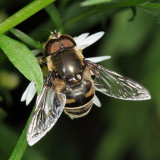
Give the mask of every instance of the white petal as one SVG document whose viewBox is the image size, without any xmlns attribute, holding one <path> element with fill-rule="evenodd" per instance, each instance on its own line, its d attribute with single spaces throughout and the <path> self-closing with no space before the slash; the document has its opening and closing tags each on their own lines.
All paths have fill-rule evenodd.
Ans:
<svg viewBox="0 0 160 160">
<path fill-rule="evenodd" d="M 26 105 L 28 105 L 31 101 L 36 93 L 36 89 L 35 84 L 34 82 L 31 82 L 27 88 L 27 92 L 25 100 L 26 100 Z"/>
<path fill-rule="evenodd" d="M 97 106 L 100 107 L 101 107 L 101 103 L 97 96 L 95 94 L 94 99 L 93 103 Z"/>
<path fill-rule="evenodd" d="M 35 95 L 36 93 L 36 89 L 34 81 L 33 83 L 32 81 L 29 89 L 28 92 L 26 99 L 26 105 L 28 105 L 31 101 Z"/>
<path fill-rule="evenodd" d="M 88 47 L 88 45 L 84 45 L 76 47 L 81 50 L 83 50 L 83 49 Z"/>
<path fill-rule="evenodd" d="M 74 39 L 72 40 L 76 41 L 77 37 L 78 36 L 72 38 Z"/>
<path fill-rule="evenodd" d="M 25 101 L 30 87 L 32 84 L 32 82 L 30 82 L 23 94 L 21 98 L 21 102 Z"/>
<path fill-rule="evenodd" d="M 87 45 L 87 47 L 99 40 L 104 34 L 104 32 L 102 31 L 97 33 L 96 33 L 87 37 L 83 42 L 78 44 L 77 47 L 78 47 L 82 46 Z"/>
<path fill-rule="evenodd" d="M 93 62 L 96 63 L 106 60 L 111 58 L 111 56 L 98 56 L 100 57 L 95 57 L 85 58 L 85 59 Z"/>
<path fill-rule="evenodd" d="M 89 34 L 90 33 L 86 33 L 82 34 L 79 36 L 75 38 L 74 39 L 76 43 L 77 46 L 84 41 Z"/>
<path fill-rule="evenodd" d="M 38 49 L 34 49 L 36 50 L 32 50 L 32 53 L 35 55 L 33 56 L 37 56 L 41 51 Z"/>
</svg>

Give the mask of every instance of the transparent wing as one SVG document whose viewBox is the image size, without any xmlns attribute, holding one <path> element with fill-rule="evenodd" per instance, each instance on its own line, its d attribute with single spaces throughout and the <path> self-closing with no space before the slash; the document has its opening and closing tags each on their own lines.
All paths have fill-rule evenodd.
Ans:
<svg viewBox="0 0 160 160">
<path fill-rule="evenodd" d="M 96 64 L 95 64 L 91 62 L 92 68 L 94 68 L 95 77 L 94 82 L 95 90 L 99 91 L 104 94 L 115 98 L 126 100 L 147 100 L 151 98 L 150 94 L 148 90 L 138 83 L 131 79 L 121 75 L 115 72 L 109 70 L 100 65 Z"/>
<path fill-rule="evenodd" d="M 40 94 L 37 98 L 36 107 L 34 112 L 32 116 L 28 127 L 27 134 L 27 140 L 29 145 L 31 146 L 37 142 L 53 127 L 60 116 L 64 108 L 66 101 L 66 97 L 64 94 L 60 93 L 56 93 L 50 88 L 46 86 L 44 86 Z"/>
</svg>

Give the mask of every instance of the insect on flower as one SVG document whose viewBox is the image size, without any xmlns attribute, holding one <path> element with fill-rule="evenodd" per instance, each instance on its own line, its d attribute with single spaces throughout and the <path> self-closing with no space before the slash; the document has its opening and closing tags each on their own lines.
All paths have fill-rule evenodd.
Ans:
<svg viewBox="0 0 160 160">
<path fill-rule="evenodd" d="M 110 58 L 110 56 L 106 56 L 89 58 L 84 58 L 81 51 L 97 41 L 103 36 L 104 32 L 99 32 L 89 36 L 89 33 L 84 33 L 77 37 L 73 38 L 68 35 L 64 35 L 60 33 L 52 32 L 49 40 L 45 43 L 44 50 L 44 57 L 47 61 L 42 61 L 47 67 L 49 71 L 48 77 L 46 78 L 42 89 L 36 101 L 36 107 L 29 124 L 27 132 L 27 141 L 30 146 L 34 144 L 40 140 L 55 124 L 63 111 L 72 119 L 82 117 L 88 114 L 92 107 L 93 103 L 99 107 L 101 106 L 99 99 L 95 96 L 95 91 L 98 91 L 108 96 L 124 100 L 129 100 L 136 101 L 147 100 L 151 98 L 150 93 L 143 86 L 136 82 L 115 72 L 109 70 L 96 63 Z M 35 84 L 31 82 L 24 93 L 23 93 L 21 101 L 26 101 L 27 106 L 33 98 L 36 92 Z"/>
</svg>

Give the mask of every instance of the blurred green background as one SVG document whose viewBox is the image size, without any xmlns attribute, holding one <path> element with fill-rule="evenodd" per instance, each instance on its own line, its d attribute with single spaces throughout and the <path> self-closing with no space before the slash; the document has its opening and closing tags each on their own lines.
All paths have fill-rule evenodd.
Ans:
<svg viewBox="0 0 160 160">
<path fill-rule="evenodd" d="M 73 160 L 160 160 L 160 37 L 159 12 L 146 11 L 140 8 L 124 8 L 110 9 L 92 14 L 79 19 L 74 18 L 85 14 L 91 8 L 81 6 L 81 1 L 62 0 L 55 2 L 55 5 L 64 25 L 63 32 L 73 37 L 86 32 L 94 33 L 98 31 L 105 31 L 105 35 L 95 44 L 84 50 L 84 56 L 89 57 L 107 55 L 111 55 L 112 58 L 102 63 L 106 68 L 115 71 L 133 79 L 144 85 L 151 92 L 152 100 L 140 102 L 125 101 L 119 100 L 105 96 L 97 92 L 102 105 L 101 109 L 94 106 L 89 114 L 83 118 L 72 120 L 63 114 L 52 130 L 38 143 L 32 147 L 28 147 L 23 157 L 24 160 L 62 160 L 66 159 Z M 0 49 L 0 160 L 4 160 L 9 158 L 22 132 L 34 104 L 34 100 L 27 108 L 20 100 L 22 94 L 29 82 L 11 63 Z M 54 21 L 49 17 L 49 8 L 39 12 L 16 27 L 38 41 L 45 42 L 48 38 L 49 34 L 48 30 L 62 30 L 55 27 Z M 0 0 L 0 21 L 2 21 L 29 3 L 29 0 L 19 1 L 21 0 Z M 7 34 L 13 38 L 17 39 L 14 35 L 9 32 Z M 92 6 L 91 10 L 96 6 Z"/>
</svg>

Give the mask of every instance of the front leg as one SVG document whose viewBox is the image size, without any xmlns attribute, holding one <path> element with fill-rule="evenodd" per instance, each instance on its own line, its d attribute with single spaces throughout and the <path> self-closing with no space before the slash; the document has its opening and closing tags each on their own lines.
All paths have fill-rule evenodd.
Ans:
<svg viewBox="0 0 160 160">
<path fill-rule="evenodd" d="M 42 66 L 47 66 L 47 62 L 45 57 L 40 57 L 38 58 L 37 56 L 39 64 Z"/>
</svg>

